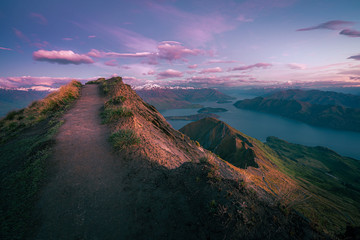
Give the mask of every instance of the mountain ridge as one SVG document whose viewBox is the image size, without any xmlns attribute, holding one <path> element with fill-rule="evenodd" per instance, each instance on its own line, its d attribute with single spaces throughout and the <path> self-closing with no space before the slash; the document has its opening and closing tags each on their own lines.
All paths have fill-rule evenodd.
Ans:
<svg viewBox="0 0 360 240">
<path fill-rule="evenodd" d="M 291 206 L 303 214 L 315 225 L 335 238 L 340 233 L 353 224 L 359 225 L 360 213 L 360 186 L 358 180 L 360 172 L 360 161 L 342 156 L 327 148 L 321 147 L 308 147 L 297 144 L 292 144 L 274 137 L 270 137 L 263 143 L 240 132 L 217 119 L 210 118 L 187 124 L 180 130 L 198 142 L 206 148 L 215 152 L 227 161 L 235 163 L 232 153 L 243 150 L 245 146 L 253 152 L 254 160 L 258 166 L 244 166 L 246 159 L 242 156 L 237 160 L 243 162 L 243 166 L 236 164 L 241 169 L 237 170 L 244 174 L 250 184 L 254 184 L 280 199 L 284 206 Z M 245 139 L 246 145 L 241 145 L 232 148 L 222 142 L 236 142 L 236 138 Z"/>
<path fill-rule="evenodd" d="M 61 115 L 57 104 L 51 106 L 57 116 L 63 116 L 64 123 L 59 129 L 58 138 L 48 140 L 55 144 L 54 155 L 45 155 L 41 162 L 47 167 L 43 170 L 43 176 L 38 179 L 43 185 L 35 200 L 39 199 L 31 209 L 36 223 L 24 221 L 23 226 L 36 232 L 29 235 L 25 235 L 27 239 L 62 239 L 87 239 L 91 238 L 106 239 L 117 239 L 121 238 L 134 239 L 257 239 L 265 237 L 275 239 L 310 239 L 325 236 L 314 229 L 305 218 L 290 208 L 285 211 L 278 204 L 278 200 L 260 185 L 256 185 L 249 175 L 213 154 L 188 137 L 172 128 L 155 108 L 142 100 L 129 85 L 123 84 L 121 77 L 91 82 L 97 84 L 82 87 L 80 97 L 70 110 Z M 19 238 L 16 232 L 7 232 L 9 228 L 1 228 L 3 239 Z M 114 157 L 99 158 L 103 150 L 108 153 L 110 148 Z M 19 201 L 19 194 L 14 194 L 9 200 L 9 204 Z M 18 137 L 25 137 L 20 130 Z M 11 228 L 15 221 L 8 223 Z M 7 118 L 19 119 L 11 115 Z M 42 154 L 34 149 L 33 153 Z M 58 154 L 65 151 L 68 155 Z M 17 114 L 29 111 L 25 109 Z M 39 118 L 40 123 L 46 119 Z M 28 180 L 24 174 L 24 182 Z M 255 168 L 248 169 L 256 172 Z M 79 133 L 77 137 L 72 133 Z"/>
</svg>

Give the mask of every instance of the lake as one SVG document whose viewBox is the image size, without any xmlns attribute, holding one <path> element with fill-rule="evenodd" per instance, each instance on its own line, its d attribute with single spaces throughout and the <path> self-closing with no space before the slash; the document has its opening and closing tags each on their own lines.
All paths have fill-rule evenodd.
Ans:
<svg viewBox="0 0 360 240">
<path fill-rule="evenodd" d="M 200 103 L 206 107 L 218 107 L 225 108 L 229 111 L 217 113 L 215 113 L 221 117 L 219 119 L 225 122 L 236 129 L 250 136 L 258 139 L 264 142 L 268 136 L 274 136 L 287 141 L 308 146 L 325 146 L 344 156 L 348 156 L 360 160 L 360 133 L 356 132 L 334 130 L 326 128 L 312 126 L 298 121 L 285 118 L 280 116 L 247 110 L 239 109 L 232 105 L 234 103 L 220 104 L 213 102 Z M 197 114 L 197 109 L 173 109 L 161 111 L 164 116 L 179 116 Z M 189 121 L 181 121 L 169 120 L 168 122 L 177 130 L 191 122 Z M 237 96 L 239 101 L 245 97 Z M 245 96 L 250 98 L 253 96 Z"/>
</svg>

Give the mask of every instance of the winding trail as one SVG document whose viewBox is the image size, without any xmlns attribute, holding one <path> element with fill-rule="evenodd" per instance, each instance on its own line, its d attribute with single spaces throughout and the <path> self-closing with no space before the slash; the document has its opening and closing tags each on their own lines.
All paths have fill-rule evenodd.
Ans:
<svg viewBox="0 0 360 240">
<path fill-rule="evenodd" d="M 38 207 L 41 220 L 41 226 L 35 239 L 49 240 L 54 239 L 123 239 L 127 226 L 127 211 L 124 202 L 125 198 L 122 183 L 124 173 L 121 169 L 120 157 L 112 153 L 111 147 L 107 140 L 110 131 L 105 125 L 101 125 L 101 120 L 99 116 L 99 112 L 104 100 L 99 95 L 97 85 L 86 85 L 82 90 L 82 95 L 70 111 L 65 114 L 64 118 L 65 122 L 61 127 L 57 136 L 50 168 L 51 176 L 40 197 Z"/>
</svg>

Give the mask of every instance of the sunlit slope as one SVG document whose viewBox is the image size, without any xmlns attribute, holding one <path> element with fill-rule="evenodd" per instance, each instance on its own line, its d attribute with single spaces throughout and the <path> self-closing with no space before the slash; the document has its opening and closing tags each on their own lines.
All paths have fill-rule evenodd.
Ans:
<svg viewBox="0 0 360 240">
<path fill-rule="evenodd" d="M 294 208 L 303 214 L 320 230 L 334 236 L 345 231 L 346 225 L 360 225 L 360 194 L 359 189 L 360 163 L 356 160 L 341 156 L 327 148 L 319 147 L 307 147 L 289 143 L 273 137 L 268 138 L 268 142 L 265 144 L 238 131 L 221 121 L 213 118 L 207 118 L 184 126 L 180 131 L 188 135 L 203 146 L 219 155 L 224 159 L 238 166 L 237 170 L 246 176 L 249 184 L 259 187 L 276 196 L 280 204 L 286 209 Z M 249 159 L 253 159 L 256 164 L 248 165 Z"/>
</svg>

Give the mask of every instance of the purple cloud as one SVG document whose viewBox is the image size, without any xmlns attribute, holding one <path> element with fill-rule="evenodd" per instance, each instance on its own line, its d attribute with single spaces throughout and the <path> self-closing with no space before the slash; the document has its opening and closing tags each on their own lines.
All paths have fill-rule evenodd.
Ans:
<svg viewBox="0 0 360 240">
<path fill-rule="evenodd" d="M 157 74 L 157 79 L 164 79 L 169 78 L 182 77 L 183 75 L 183 73 L 179 71 L 171 69 L 167 69 L 166 71 L 161 72 Z"/>
<path fill-rule="evenodd" d="M 136 51 L 154 51 L 156 50 L 157 42 L 154 40 L 132 31 L 122 28 L 118 27 L 104 26 L 99 26 L 99 28 L 101 28 L 112 35 L 113 36 L 122 44 L 128 48 L 133 50 Z"/>
<path fill-rule="evenodd" d="M 244 22 L 252 22 L 255 21 L 251 18 L 248 18 L 246 17 L 242 14 L 240 14 L 236 19 L 237 21 Z"/>
<path fill-rule="evenodd" d="M 345 29 L 343 30 L 338 34 L 343 35 L 350 37 L 360 37 L 360 31 L 355 30 L 351 29 Z"/>
<path fill-rule="evenodd" d="M 348 59 L 360 60 L 360 54 L 356 55 L 348 57 Z"/>
<path fill-rule="evenodd" d="M 153 55 L 153 53 L 147 52 L 131 53 L 120 53 L 112 52 L 108 52 L 103 54 L 106 56 L 115 57 L 122 57 L 137 58 L 148 57 L 152 55 Z"/>
<path fill-rule="evenodd" d="M 4 47 L 0 47 L 0 50 L 12 51 L 13 49 L 8 48 Z"/>
<path fill-rule="evenodd" d="M 216 68 L 211 68 L 203 69 L 198 73 L 202 74 L 209 73 L 214 73 L 223 72 L 223 70 L 219 67 L 214 67 Z"/>
<path fill-rule="evenodd" d="M 293 63 L 288 63 L 290 64 L 285 65 L 291 69 L 299 69 L 301 70 L 306 69 L 306 65 L 305 64 Z"/>
<path fill-rule="evenodd" d="M 28 43 L 29 43 L 31 42 L 29 38 L 19 30 L 15 28 L 13 28 L 13 30 L 16 36 L 20 39 Z"/>
<path fill-rule="evenodd" d="M 165 59 L 169 61 L 183 59 L 187 56 L 196 56 L 204 53 L 204 51 L 197 49 L 190 49 L 183 46 L 180 43 L 172 41 L 164 41 L 159 44 L 157 48 L 158 48 L 158 55 L 160 59 Z"/>
<path fill-rule="evenodd" d="M 34 60 L 39 61 L 44 61 L 52 63 L 65 64 L 77 64 L 75 65 L 82 64 L 82 63 L 87 64 L 94 63 L 94 62 L 89 56 L 81 54 L 77 54 L 70 50 L 66 50 L 54 51 L 56 50 L 50 51 L 42 50 L 38 50 L 33 53 L 33 56 Z"/>
<path fill-rule="evenodd" d="M 210 60 L 205 63 L 207 64 L 222 63 L 236 63 L 239 61 L 231 60 L 222 60 L 212 59 L 214 60 Z"/>
<path fill-rule="evenodd" d="M 273 66 L 272 64 L 268 63 L 258 63 L 251 65 L 243 66 L 232 68 L 231 67 L 230 71 L 240 71 L 249 70 L 255 68 L 267 68 Z"/>
<path fill-rule="evenodd" d="M 117 63 L 115 59 L 111 60 L 110 60 L 104 63 L 105 65 L 110 66 L 117 66 Z"/>
<path fill-rule="evenodd" d="M 48 22 L 46 18 L 42 15 L 38 13 L 30 13 L 30 16 L 35 19 L 36 19 L 39 24 L 41 24 L 46 25 Z"/>
<path fill-rule="evenodd" d="M 312 27 L 297 29 L 297 31 L 306 31 L 320 29 L 337 30 L 344 28 L 346 26 L 353 25 L 354 23 L 349 21 L 335 20 L 331 21 L 329 21 Z"/>
<path fill-rule="evenodd" d="M 342 71 L 337 74 L 353 75 L 357 75 L 360 76 L 360 70 L 345 70 L 347 71 Z"/>
<path fill-rule="evenodd" d="M 149 64 L 154 65 L 158 64 L 158 59 L 167 60 L 171 62 L 173 61 L 180 60 L 186 61 L 185 57 L 190 56 L 194 56 L 201 55 L 205 54 L 205 51 L 198 49 L 192 49 L 184 47 L 181 43 L 176 42 L 172 41 L 165 41 L 159 43 L 157 47 L 158 50 L 153 52 L 146 52 L 126 53 L 108 52 L 104 52 L 94 49 L 91 50 L 87 55 L 91 57 L 95 57 L 99 58 L 106 57 L 112 57 L 135 58 L 146 58 L 145 63 Z"/>
</svg>

